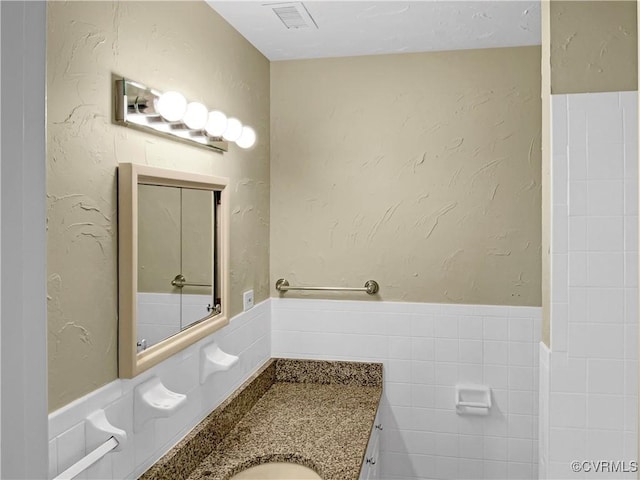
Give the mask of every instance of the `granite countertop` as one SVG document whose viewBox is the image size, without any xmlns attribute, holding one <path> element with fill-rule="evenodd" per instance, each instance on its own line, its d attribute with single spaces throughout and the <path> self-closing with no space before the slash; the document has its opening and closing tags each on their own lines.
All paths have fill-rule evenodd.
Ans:
<svg viewBox="0 0 640 480">
<path fill-rule="evenodd" d="M 369 363 L 313 361 L 281 359 L 272 359 L 200 424 L 183 440 L 141 477 L 146 480 L 175 479 L 182 478 L 190 480 L 226 480 L 235 474 L 252 466 L 272 462 L 293 462 L 312 468 L 325 480 L 358 479 L 382 391 L 382 365 Z"/>
</svg>

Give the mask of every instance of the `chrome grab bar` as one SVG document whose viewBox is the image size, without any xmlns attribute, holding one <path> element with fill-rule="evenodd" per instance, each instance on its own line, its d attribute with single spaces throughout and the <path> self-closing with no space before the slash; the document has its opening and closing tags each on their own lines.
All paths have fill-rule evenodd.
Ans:
<svg viewBox="0 0 640 480">
<path fill-rule="evenodd" d="M 180 288 L 187 286 L 211 287 L 212 287 L 212 284 L 188 283 L 185 278 L 183 274 L 179 274 L 171 281 L 171 285 Z"/>
<path fill-rule="evenodd" d="M 329 287 L 307 286 L 291 286 L 287 280 L 282 278 L 277 281 L 275 286 L 276 290 L 283 293 L 290 290 L 311 291 L 331 291 L 354 292 L 365 292 L 370 295 L 373 295 L 379 292 L 379 284 L 374 280 L 368 280 L 362 288 L 352 287 Z"/>
<path fill-rule="evenodd" d="M 88 468 L 114 449 L 118 447 L 119 443 L 115 436 L 106 441 L 70 467 L 53 479 L 56 480 L 71 480 Z"/>
</svg>

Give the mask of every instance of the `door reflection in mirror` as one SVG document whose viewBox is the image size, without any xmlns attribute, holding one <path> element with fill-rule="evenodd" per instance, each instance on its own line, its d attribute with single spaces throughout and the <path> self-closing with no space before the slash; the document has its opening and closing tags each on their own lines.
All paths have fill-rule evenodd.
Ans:
<svg viewBox="0 0 640 480">
<path fill-rule="evenodd" d="M 138 239 L 137 342 L 139 351 L 154 345 L 217 313 L 214 258 L 216 235 L 215 207 L 217 192 L 188 188 L 140 184 L 138 192 Z"/>
</svg>

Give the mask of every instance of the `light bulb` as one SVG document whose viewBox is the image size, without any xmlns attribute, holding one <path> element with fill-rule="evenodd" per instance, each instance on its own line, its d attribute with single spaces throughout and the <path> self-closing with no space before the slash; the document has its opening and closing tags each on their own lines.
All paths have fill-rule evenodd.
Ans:
<svg viewBox="0 0 640 480">
<path fill-rule="evenodd" d="M 156 110 L 166 121 L 175 122 L 181 120 L 187 108 L 187 102 L 184 96 L 178 92 L 170 91 L 161 95 L 156 102 Z"/>
<path fill-rule="evenodd" d="M 192 102 L 187 105 L 186 110 L 182 119 L 183 123 L 189 128 L 193 130 L 203 130 L 208 120 L 208 111 L 206 107 L 202 104 L 197 102 Z"/>
<path fill-rule="evenodd" d="M 208 120 L 205 129 L 208 134 L 213 137 L 219 137 L 226 131 L 227 127 L 227 117 L 223 112 L 215 110 L 217 111 L 211 111 L 208 115 Z"/>
<path fill-rule="evenodd" d="M 240 136 L 242 132 L 242 126 L 241 122 L 237 119 L 232 117 L 233 118 L 228 118 L 227 123 L 227 127 L 223 135 L 224 139 L 230 142 L 235 142 Z"/>
<path fill-rule="evenodd" d="M 244 149 L 250 148 L 255 144 L 256 140 L 256 133 L 251 127 L 243 126 L 241 134 L 237 141 L 236 139 L 236 144 L 240 147 Z"/>
</svg>

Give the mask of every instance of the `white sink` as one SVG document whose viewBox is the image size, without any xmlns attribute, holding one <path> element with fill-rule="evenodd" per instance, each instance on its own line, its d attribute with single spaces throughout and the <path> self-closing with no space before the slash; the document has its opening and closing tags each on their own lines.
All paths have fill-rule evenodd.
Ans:
<svg viewBox="0 0 640 480">
<path fill-rule="evenodd" d="M 273 463 L 268 463 L 255 466 L 238 473 L 230 478 L 230 480 L 323 480 L 316 472 L 309 468 L 298 464 L 292 463 L 275 462 Z"/>
</svg>

